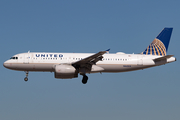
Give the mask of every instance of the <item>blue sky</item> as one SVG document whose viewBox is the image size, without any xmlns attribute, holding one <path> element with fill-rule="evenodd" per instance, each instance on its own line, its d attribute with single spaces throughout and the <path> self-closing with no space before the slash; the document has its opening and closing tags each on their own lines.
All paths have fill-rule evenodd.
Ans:
<svg viewBox="0 0 180 120">
<path fill-rule="evenodd" d="M 178 52 L 180 43 L 179 39 L 180 23 L 179 7 L 180 1 L 154 0 L 149 1 L 139 0 L 94 0 L 88 1 L 80 0 L 72 1 L 74 0 L 61 1 L 54 0 L 50 1 L 46 0 L 22 0 L 10 1 L 0 0 L 0 41 L 1 39 L 0 50 L 1 57 L 0 61 L 1 65 L 0 70 L 0 119 L 5 120 L 48 120 L 50 119 L 57 120 L 61 119 L 66 120 L 76 120 L 83 119 L 90 120 L 94 119 L 103 120 L 108 120 L 110 119 L 117 120 L 121 119 L 126 120 L 167 120 L 171 119 L 176 120 L 180 120 L 180 98 L 179 63 L 178 59 L 180 56 Z M 29 73 L 29 82 L 24 82 L 25 72 L 8 70 L 3 67 L 3 62 L 15 54 L 29 51 L 34 52 L 73 52 L 94 53 L 111 48 L 110 53 L 122 52 L 129 53 L 139 53 L 145 50 L 145 49 L 159 33 L 165 27 L 174 27 L 168 51 L 168 54 L 173 54 L 177 58 L 176 62 L 165 65 L 138 71 L 123 73 L 114 73 L 92 74 L 88 75 L 89 77 L 88 83 L 84 86 L 81 82 L 82 76 L 74 79 L 68 80 L 55 79 L 53 73 L 34 72 Z"/>
</svg>

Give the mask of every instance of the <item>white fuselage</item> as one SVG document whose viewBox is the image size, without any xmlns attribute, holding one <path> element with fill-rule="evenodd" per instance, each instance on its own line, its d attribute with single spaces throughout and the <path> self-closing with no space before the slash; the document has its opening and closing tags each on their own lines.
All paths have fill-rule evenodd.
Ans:
<svg viewBox="0 0 180 120">
<path fill-rule="evenodd" d="M 108 54 L 110 49 L 104 51 L 100 51 L 97 53 L 34 53 L 29 52 L 27 53 L 23 53 L 15 55 L 9 60 L 8 60 L 3 64 L 6 68 L 14 70 L 25 71 L 27 76 L 23 79 L 26 81 L 28 80 L 28 75 L 29 71 L 45 71 L 54 72 L 54 76 L 55 78 L 64 79 L 76 78 L 79 74 L 83 76 L 82 81 L 83 84 L 86 84 L 88 79 L 87 73 L 108 72 L 124 72 L 136 70 L 143 69 L 160 65 L 176 61 L 176 58 L 171 55 L 167 55 L 166 52 L 167 52 L 169 43 L 173 28 L 164 28 L 160 33 L 151 43 L 141 54 L 124 54 L 126 53 L 119 52 L 115 54 Z"/>
<path fill-rule="evenodd" d="M 11 59 L 4 62 L 4 66 L 7 68 L 15 70 L 24 71 L 45 71 L 54 72 L 55 70 L 54 68 L 56 65 L 65 64 L 71 65 L 73 63 L 83 59 L 89 56 L 93 55 L 94 54 L 86 53 L 22 53 L 20 54 L 14 55 Z M 152 55 L 134 54 L 115 53 L 117 54 L 104 54 L 103 57 L 102 61 L 98 61 L 95 66 L 93 65 L 90 73 L 97 72 L 123 72 L 137 70 L 146 68 L 160 65 L 175 61 L 175 57 L 171 57 L 164 61 L 155 62 L 152 60 L 163 56 Z"/>
</svg>

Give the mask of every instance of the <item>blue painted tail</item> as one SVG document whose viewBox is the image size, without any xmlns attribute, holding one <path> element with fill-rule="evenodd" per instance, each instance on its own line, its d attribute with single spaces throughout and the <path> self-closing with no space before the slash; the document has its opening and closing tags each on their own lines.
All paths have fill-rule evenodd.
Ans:
<svg viewBox="0 0 180 120">
<path fill-rule="evenodd" d="M 161 32 L 153 41 L 144 51 L 143 53 L 142 51 L 142 54 L 149 55 L 153 55 L 166 56 L 166 51 L 167 53 L 169 43 L 173 28 L 164 28 Z"/>
</svg>

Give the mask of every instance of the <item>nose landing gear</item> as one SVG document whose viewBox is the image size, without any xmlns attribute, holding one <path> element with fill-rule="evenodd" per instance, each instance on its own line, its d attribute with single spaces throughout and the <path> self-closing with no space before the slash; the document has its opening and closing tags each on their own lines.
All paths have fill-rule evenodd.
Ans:
<svg viewBox="0 0 180 120">
<path fill-rule="evenodd" d="M 25 76 L 24 81 L 28 81 L 28 76 L 29 72 L 28 71 L 24 71 L 26 72 L 26 78 Z"/>
</svg>

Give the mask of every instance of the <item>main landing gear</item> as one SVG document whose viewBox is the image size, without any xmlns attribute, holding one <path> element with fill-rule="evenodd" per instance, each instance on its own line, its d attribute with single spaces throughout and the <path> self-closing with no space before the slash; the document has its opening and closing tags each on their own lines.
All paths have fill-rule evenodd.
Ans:
<svg viewBox="0 0 180 120">
<path fill-rule="evenodd" d="M 82 83 L 85 84 L 87 83 L 88 79 L 89 78 L 85 75 L 83 75 Z"/>
<path fill-rule="evenodd" d="M 26 71 L 25 70 L 26 74 L 26 78 L 25 76 L 24 81 L 28 81 L 28 73 L 30 72 Z"/>
</svg>

